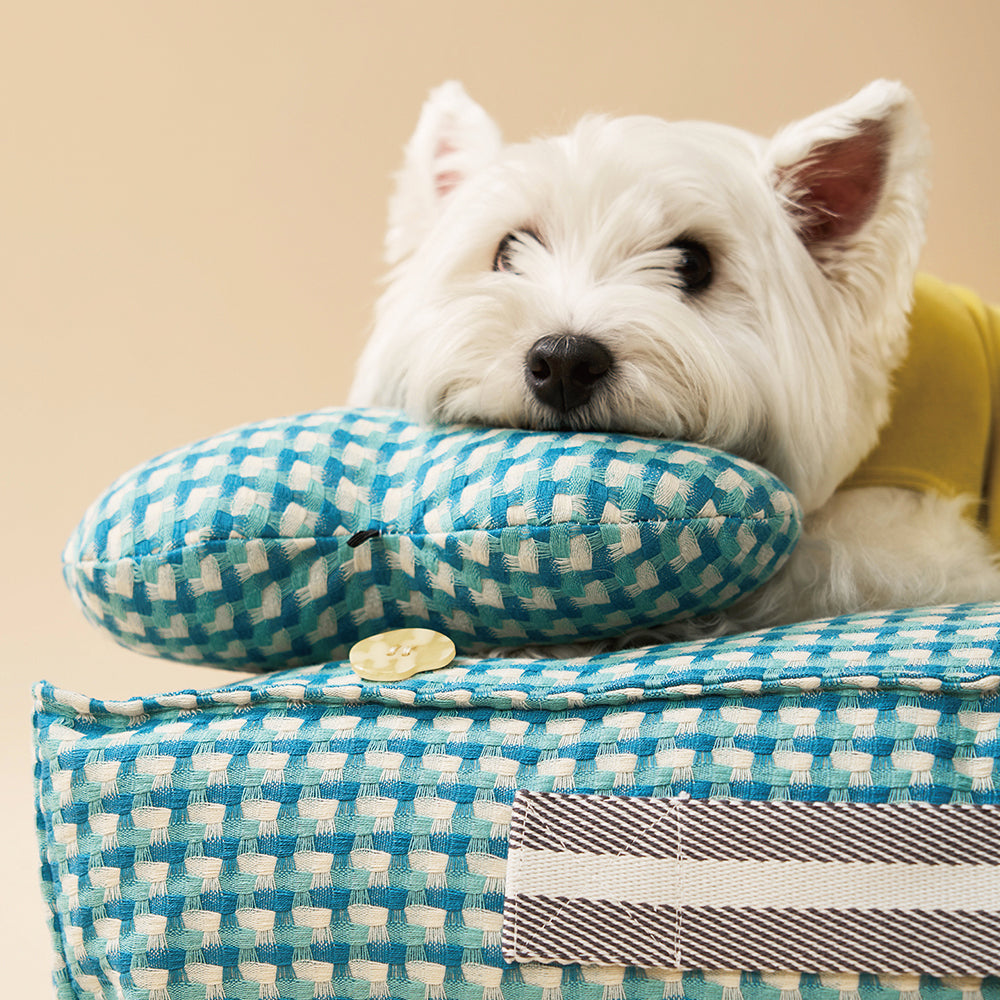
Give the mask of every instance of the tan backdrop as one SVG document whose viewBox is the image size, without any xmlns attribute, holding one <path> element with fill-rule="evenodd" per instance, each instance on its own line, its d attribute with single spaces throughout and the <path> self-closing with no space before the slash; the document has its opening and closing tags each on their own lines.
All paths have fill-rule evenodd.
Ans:
<svg viewBox="0 0 1000 1000">
<path fill-rule="evenodd" d="M 1000 300 L 1000 197 L 997 190 L 1000 5 L 994 0 L 843 0 L 839 2 L 640 0 L 368 1 L 266 3 L 244 0 L 59 3 L 36 0 L 10 6 L 0 19 L 0 306 L 2 337 L 4 573 L 0 588 L 7 696 L 2 703 L 4 904 L 0 909 L 0 977 L 4 995 L 47 996 L 50 960 L 37 882 L 30 785 L 29 685 L 39 677 L 101 698 L 216 685 L 235 675 L 159 662 L 121 650 L 85 624 L 62 588 L 59 549 L 85 507 L 115 476 L 154 454 L 241 422 L 342 402 L 376 291 L 388 179 L 429 87 L 459 77 L 515 140 L 565 126 L 586 110 L 713 118 L 764 132 L 842 98 L 877 75 L 902 78 L 919 94 L 936 144 L 927 267 Z"/>
</svg>

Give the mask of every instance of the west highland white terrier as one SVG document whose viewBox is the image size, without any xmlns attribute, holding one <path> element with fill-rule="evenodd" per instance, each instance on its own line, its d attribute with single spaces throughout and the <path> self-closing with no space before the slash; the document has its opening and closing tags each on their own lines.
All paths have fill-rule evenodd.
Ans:
<svg viewBox="0 0 1000 1000">
<path fill-rule="evenodd" d="M 908 322 L 926 207 L 926 130 L 910 92 L 896 82 L 876 81 L 845 102 L 784 128 L 769 140 L 726 126 L 635 117 L 586 117 L 567 135 L 506 146 L 496 125 L 456 82 L 432 91 L 409 145 L 391 204 L 385 254 L 392 268 L 350 396 L 351 404 L 399 407 L 420 418 L 544 429 L 609 430 L 703 443 L 748 458 L 771 470 L 794 490 L 807 513 L 803 538 L 786 566 L 761 590 L 727 613 L 725 628 L 742 629 L 856 611 L 1000 598 L 1000 571 L 991 541 L 969 516 L 969 498 L 888 486 L 840 488 L 873 448 L 890 414 L 893 374 L 908 352 Z"/>
</svg>

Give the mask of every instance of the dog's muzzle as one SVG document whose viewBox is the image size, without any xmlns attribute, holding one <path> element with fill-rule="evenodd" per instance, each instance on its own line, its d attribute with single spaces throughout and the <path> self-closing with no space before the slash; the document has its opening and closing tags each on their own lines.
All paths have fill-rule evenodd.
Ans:
<svg viewBox="0 0 1000 1000">
<path fill-rule="evenodd" d="M 593 338 L 584 335 L 558 334 L 544 337 L 535 342 L 526 355 L 525 376 L 528 387 L 539 402 L 560 413 L 566 413 L 587 403 L 598 384 L 612 371 L 613 359 L 608 350 Z"/>
</svg>

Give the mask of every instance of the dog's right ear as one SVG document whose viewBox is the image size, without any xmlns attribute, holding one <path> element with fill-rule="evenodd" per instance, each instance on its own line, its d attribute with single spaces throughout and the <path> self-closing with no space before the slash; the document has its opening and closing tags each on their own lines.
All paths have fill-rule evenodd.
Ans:
<svg viewBox="0 0 1000 1000">
<path fill-rule="evenodd" d="M 502 146 L 501 132 L 481 107 L 468 96 L 460 83 L 451 80 L 433 90 L 424 105 L 415 131 L 406 147 L 404 164 L 396 178 L 396 189 L 389 206 L 389 224 L 385 244 L 385 256 L 389 263 L 396 263 L 418 246 L 451 193 L 469 177 L 494 159 Z"/>
</svg>

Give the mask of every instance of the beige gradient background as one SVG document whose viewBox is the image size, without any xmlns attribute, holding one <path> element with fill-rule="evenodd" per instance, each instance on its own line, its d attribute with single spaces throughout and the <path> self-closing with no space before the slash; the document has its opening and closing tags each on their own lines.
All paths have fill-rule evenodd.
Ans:
<svg viewBox="0 0 1000 1000">
<path fill-rule="evenodd" d="M 0 994 L 49 997 L 49 947 L 37 883 L 31 797 L 30 684 L 40 678 L 102 698 L 223 684 L 238 675 L 146 659 L 120 649 L 84 622 L 64 590 L 59 569 L 60 547 L 88 503 L 118 474 L 160 452 L 239 423 L 342 402 L 375 298 L 388 183 L 427 89 L 446 78 L 460 78 L 514 140 L 566 126 L 587 109 L 715 119 L 764 132 L 842 98 L 877 75 L 903 78 L 921 99 L 935 144 L 933 199 L 925 266 L 1000 301 L 1000 196 L 997 192 L 1000 5 L 996 0 L 839 0 L 704 0 L 507 0 L 503 2 L 209 1 L 60 3 L 32 0 L 0 12 L 0 294 L 3 461 L 0 521 L 5 533 L 0 603 L 6 696 L 2 705 L 0 791 L 5 882 L 0 917 Z"/>
</svg>

